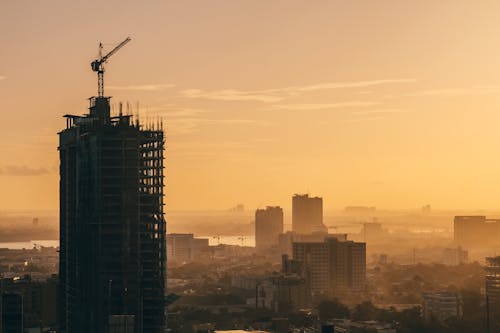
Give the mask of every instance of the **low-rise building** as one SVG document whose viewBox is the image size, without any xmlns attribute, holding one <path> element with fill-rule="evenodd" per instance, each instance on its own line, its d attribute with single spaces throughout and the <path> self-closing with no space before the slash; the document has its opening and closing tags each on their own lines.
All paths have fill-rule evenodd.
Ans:
<svg viewBox="0 0 500 333">
<path fill-rule="evenodd" d="M 463 314 L 463 301 L 460 293 L 452 292 L 426 292 L 422 294 L 422 313 L 425 320 L 428 321 L 433 317 L 440 321 L 444 321 L 453 317 L 461 318 Z"/>
<path fill-rule="evenodd" d="M 171 234 L 167 234 L 166 243 L 167 241 L 167 256 L 169 261 L 175 262 L 179 262 L 192 261 L 199 258 L 204 254 L 208 256 L 209 248 L 209 240 L 204 238 L 194 238 L 194 234 L 186 234 L 175 233 Z"/>
</svg>

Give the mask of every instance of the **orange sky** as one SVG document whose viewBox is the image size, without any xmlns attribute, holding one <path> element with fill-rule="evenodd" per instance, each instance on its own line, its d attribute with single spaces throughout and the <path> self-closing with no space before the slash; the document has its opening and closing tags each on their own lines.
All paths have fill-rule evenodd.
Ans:
<svg viewBox="0 0 500 333">
<path fill-rule="evenodd" d="M 0 209 L 58 209 L 58 177 L 57 132 L 64 126 L 63 113 L 86 113 L 86 98 L 96 93 L 96 75 L 89 68 L 101 40 L 108 49 L 130 35 L 133 41 L 111 59 L 105 76 L 106 91 L 115 101 L 140 102 L 141 118 L 161 116 L 167 124 L 167 210 L 224 209 L 241 202 L 251 209 L 268 204 L 290 206 L 292 193 L 303 192 L 324 196 L 326 209 L 355 205 L 371 205 L 383 208 L 412 208 L 429 203 L 438 208 L 500 208 L 500 2 L 459 0 L 369 1 L 294 1 L 218 0 L 202 1 L 102 1 L 22 0 L 0 2 L 0 93 L 2 118 L 0 125 Z"/>
</svg>

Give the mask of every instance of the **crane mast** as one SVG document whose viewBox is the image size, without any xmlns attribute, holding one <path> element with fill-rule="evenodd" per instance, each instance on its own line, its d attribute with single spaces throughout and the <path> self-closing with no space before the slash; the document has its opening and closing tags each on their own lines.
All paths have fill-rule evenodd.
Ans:
<svg viewBox="0 0 500 333">
<path fill-rule="evenodd" d="M 99 45 L 99 58 L 95 60 L 91 63 L 91 67 L 94 72 L 97 72 L 98 76 L 98 97 L 104 97 L 104 65 L 111 56 L 128 43 L 132 39 L 128 36 L 125 40 L 120 43 L 104 56 L 102 54 L 103 47 L 101 42 Z"/>
</svg>

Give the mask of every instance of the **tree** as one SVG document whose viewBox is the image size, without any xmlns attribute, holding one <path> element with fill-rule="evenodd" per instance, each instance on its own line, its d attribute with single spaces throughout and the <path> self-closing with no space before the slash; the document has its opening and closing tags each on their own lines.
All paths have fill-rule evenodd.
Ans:
<svg viewBox="0 0 500 333">
<path fill-rule="evenodd" d="M 319 316 L 321 321 L 330 320 L 336 318 L 350 318 L 350 312 L 348 307 L 343 304 L 336 298 L 332 300 L 326 300 L 321 302 L 318 307 Z"/>
</svg>

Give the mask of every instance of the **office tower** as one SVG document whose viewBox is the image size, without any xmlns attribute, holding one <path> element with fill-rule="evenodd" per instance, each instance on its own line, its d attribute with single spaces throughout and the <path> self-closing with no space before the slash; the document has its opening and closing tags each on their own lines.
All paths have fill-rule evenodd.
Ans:
<svg viewBox="0 0 500 333">
<path fill-rule="evenodd" d="M 486 248 L 490 247 L 499 243 L 500 237 L 500 220 L 492 219 L 488 219 L 484 216 L 455 216 L 454 221 L 454 239 L 456 245 L 468 250 Z"/>
<path fill-rule="evenodd" d="M 302 195 L 298 194 L 295 194 L 292 199 L 292 228 L 294 232 L 302 234 L 309 234 L 315 232 L 328 232 L 327 228 L 323 224 L 323 200 L 319 197 L 311 197 L 307 194 Z"/>
<path fill-rule="evenodd" d="M 8 292 L 3 292 L 1 295 L 1 319 L 0 332 L 5 333 L 23 333 L 23 298 L 20 293 Z"/>
<path fill-rule="evenodd" d="M 279 238 L 279 234 L 283 233 L 283 211 L 281 207 L 271 207 L 269 206 L 264 209 L 257 209 L 255 215 L 255 237 L 256 247 L 257 251 L 262 251 L 278 245 Z"/>
<path fill-rule="evenodd" d="M 328 238 L 321 242 L 311 242 L 305 243 L 297 242 L 293 243 L 293 260 L 300 262 L 300 265 L 313 293 L 326 293 L 332 296 L 339 296 L 345 294 L 356 292 L 361 292 L 365 289 L 366 273 L 366 247 L 365 243 L 359 243 L 351 241 L 342 241 L 335 238 Z"/>
<path fill-rule="evenodd" d="M 159 124 L 146 128 L 128 115 L 110 116 L 110 97 L 99 96 L 90 98 L 89 113 L 84 115 L 66 115 L 66 128 L 59 133 L 60 171 L 60 287 L 59 291 L 60 317 L 60 332 L 67 333 L 109 332 L 116 329 L 121 321 L 116 318 L 126 318 L 127 329 L 134 323 L 133 333 L 163 333 L 165 323 L 164 304 L 166 259 L 165 252 L 165 224 L 163 208 L 163 164 L 164 136 Z"/>
</svg>

